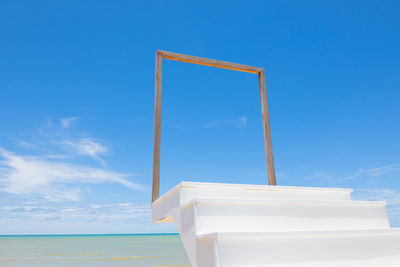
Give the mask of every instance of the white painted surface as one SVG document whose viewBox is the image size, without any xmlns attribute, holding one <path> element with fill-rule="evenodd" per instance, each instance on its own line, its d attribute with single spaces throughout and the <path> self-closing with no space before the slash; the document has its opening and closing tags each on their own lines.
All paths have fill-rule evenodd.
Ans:
<svg viewBox="0 0 400 267">
<path fill-rule="evenodd" d="M 384 202 L 351 201 L 351 189 L 310 188 L 277 186 L 199 183 L 183 182 L 162 196 L 152 204 L 153 214 L 153 222 L 175 222 L 192 265 L 201 267 L 226 266 L 400 266 L 400 229 L 390 229 Z"/>
<path fill-rule="evenodd" d="M 395 263 L 400 264 L 400 229 L 389 229 L 387 230 L 369 230 L 359 231 L 355 230 L 335 231 L 316 231 L 308 232 L 304 231 L 298 232 L 291 231 L 287 232 L 239 233 L 219 233 L 206 235 L 198 237 L 198 242 L 206 238 L 211 238 L 217 245 L 219 266 L 227 266 L 231 267 L 236 266 L 393 266 Z M 206 257 L 205 252 L 199 251 Z"/>
<path fill-rule="evenodd" d="M 213 232 L 250 232 L 300 230 L 330 230 L 353 229 L 357 230 L 366 229 L 385 229 L 390 228 L 385 208 L 385 202 L 345 201 L 305 201 L 301 200 L 297 201 L 291 200 L 266 200 L 216 199 L 196 199 L 181 208 L 181 216 L 195 216 L 194 224 L 196 234 L 203 234 Z"/>
</svg>

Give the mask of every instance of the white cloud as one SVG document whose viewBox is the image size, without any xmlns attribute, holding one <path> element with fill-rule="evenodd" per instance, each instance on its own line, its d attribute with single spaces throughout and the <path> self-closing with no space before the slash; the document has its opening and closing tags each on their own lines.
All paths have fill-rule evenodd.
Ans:
<svg viewBox="0 0 400 267">
<path fill-rule="evenodd" d="M 15 154 L 0 148 L 0 182 L 0 190 L 4 191 L 11 194 L 38 194 L 42 195 L 48 200 L 60 200 L 64 199 L 73 200 L 79 200 L 81 192 L 78 185 L 87 184 L 117 183 L 129 188 L 136 189 L 140 189 L 140 186 L 127 180 L 128 175 L 100 168 L 96 168 L 80 165 L 51 160 L 45 157 L 38 157 L 23 155 L 23 156 Z"/>
<path fill-rule="evenodd" d="M 64 128 L 69 128 L 72 124 L 74 121 L 78 120 L 78 117 L 71 117 L 67 118 L 64 118 L 60 119 L 61 127 Z"/>
<path fill-rule="evenodd" d="M 38 146 L 24 140 L 17 138 L 13 138 L 15 142 L 19 144 L 22 147 L 30 149 L 38 149 Z"/>
<path fill-rule="evenodd" d="M 379 167 L 366 169 L 362 169 L 353 174 L 348 175 L 348 178 L 354 178 L 359 177 L 364 175 L 371 176 L 373 177 L 382 175 L 393 171 L 400 170 L 400 164 L 393 164 L 391 165 L 383 166 Z"/>
<path fill-rule="evenodd" d="M 223 126 L 230 126 L 238 128 L 243 128 L 247 127 L 247 123 L 248 121 L 247 117 L 243 116 L 240 117 L 235 119 L 230 120 L 220 121 L 216 120 L 211 122 L 207 124 L 208 127 Z"/>
<path fill-rule="evenodd" d="M 100 142 L 88 135 L 87 131 L 80 131 L 80 129 L 72 129 L 73 123 L 78 117 L 61 119 L 55 125 L 50 119 L 44 127 L 35 128 L 24 133 L 16 134 L 20 138 L 11 138 L 21 149 L 3 149 L 0 145 L 0 234 L 23 234 L 112 233 L 153 232 L 172 231 L 159 227 L 155 230 L 153 225 L 148 223 L 151 219 L 150 205 L 143 206 L 131 202 L 131 194 L 125 195 L 127 190 L 143 190 L 147 188 L 133 182 L 132 177 L 136 176 L 106 168 L 104 162 L 100 157 L 108 153 L 109 149 Z M 107 185 L 114 184 L 122 189 L 117 194 L 105 189 L 109 197 L 106 203 L 103 194 L 104 186 L 93 186 L 97 184 Z M 98 162 L 86 160 L 87 155 Z"/>
<path fill-rule="evenodd" d="M 353 179 L 361 177 L 377 177 L 385 174 L 391 172 L 400 170 L 400 164 L 391 164 L 393 165 L 389 165 L 378 167 L 365 169 L 361 169 L 357 171 L 339 175 L 337 174 L 332 174 L 327 172 L 321 171 L 317 172 L 313 175 L 305 178 L 312 179 L 319 178 L 326 179 L 332 181 L 337 181 L 335 182 Z"/>
<path fill-rule="evenodd" d="M 84 155 L 96 158 L 98 157 L 98 155 L 106 153 L 108 150 L 108 148 L 101 144 L 89 138 L 86 138 L 75 141 L 73 140 L 64 140 L 62 143 L 73 148 L 78 154 L 83 155 Z"/>
<path fill-rule="evenodd" d="M 238 128 L 242 128 L 247 127 L 247 121 L 248 121 L 247 117 L 242 116 L 242 117 L 232 120 L 229 120 L 225 122 L 226 124 L 231 125 Z"/>
<path fill-rule="evenodd" d="M 67 233 L 71 234 L 82 233 L 121 233 L 144 232 L 151 226 L 151 209 L 149 204 L 145 205 L 138 203 L 129 203 L 129 205 L 120 205 L 120 203 L 97 204 L 81 203 L 60 203 L 42 202 L 30 205 L 19 203 L 0 206 L 0 234 L 8 234 L 12 233 L 21 234 L 63 234 Z"/>
</svg>

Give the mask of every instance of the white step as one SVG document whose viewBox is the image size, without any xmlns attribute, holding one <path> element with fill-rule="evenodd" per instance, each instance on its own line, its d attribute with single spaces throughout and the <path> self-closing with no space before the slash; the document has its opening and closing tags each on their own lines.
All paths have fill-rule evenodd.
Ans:
<svg viewBox="0 0 400 267">
<path fill-rule="evenodd" d="M 183 182 L 152 203 L 153 222 L 175 222 L 191 264 L 195 267 L 260 266 L 388 266 L 400 266 L 400 229 L 390 229 L 386 213 L 384 202 L 351 201 L 351 189 L 312 188 L 277 186 L 195 183 Z"/>
<path fill-rule="evenodd" d="M 181 207 L 181 223 L 182 229 L 189 229 L 194 226 L 195 234 L 201 234 L 213 232 L 254 232 L 292 230 L 296 231 L 301 230 L 324 230 L 377 229 L 388 229 L 390 227 L 385 208 L 385 202 L 376 201 L 372 202 L 366 201 L 328 201 L 292 200 L 220 199 L 198 198 Z"/>
<path fill-rule="evenodd" d="M 173 222 L 171 210 L 178 207 L 196 198 L 218 198 L 222 199 L 226 198 L 230 199 L 234 198 L 249 199 L 279 200 L 280 199 L 305 200 L 330 201 L 351 200 L 351 189 L 323 188 L 296 187 L 284 186 L 253 185 L 239 184 L 208 183 L 182 182 L 152 203 L 153 218 L 153 222 Z"/>
<path fill-rule="evenodd" d="M 291 266 L 316 266 L 320 267 L 329 266 L 341 267 L 348 266 L 400 266 L 400 229 L 387 229 L 385 230 L 358 230 L 336 231 L 292 231 L 249 233 L 213 233 L 198 236 L 195 266 L 216 267 L 255 266 L 274 266 L 278 267 Z"/>
</svg>

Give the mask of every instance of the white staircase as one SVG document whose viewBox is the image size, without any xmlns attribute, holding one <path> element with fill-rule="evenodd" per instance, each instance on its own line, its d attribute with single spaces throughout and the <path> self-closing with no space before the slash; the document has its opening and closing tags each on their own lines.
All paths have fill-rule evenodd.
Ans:
<svg viewBox="0 0 400 267">
<path fill-rule="evenodd" d="M 351 201 L 351 189 L 311 188 L 277 186 L 201 183 L 183 182 L 152 203 L 153 222 L 175 222 L 192 266 L 206 267 L 263 266 L 400 266 L 400 229 L 391 229 L 388 221 L 384 202 Z"/>
</svg>

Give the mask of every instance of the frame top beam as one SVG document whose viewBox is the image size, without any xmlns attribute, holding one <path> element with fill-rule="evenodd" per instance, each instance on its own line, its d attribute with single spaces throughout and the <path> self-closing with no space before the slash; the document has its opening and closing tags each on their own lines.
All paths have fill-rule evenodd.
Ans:
<svg viewBox="0 0 400 267">
<path fill-rule="evenodd" d="M 157 50 L 157 54 L 161 56 L 162 58 L 171 60 L 184 62 L 214 67 L 232 70 L 251 73 L 259 74 L 265 70 L 262 68 L 239 64 L 223 61 L 205 58 L 187 55 L 159 50 Z"/>
</svg>

